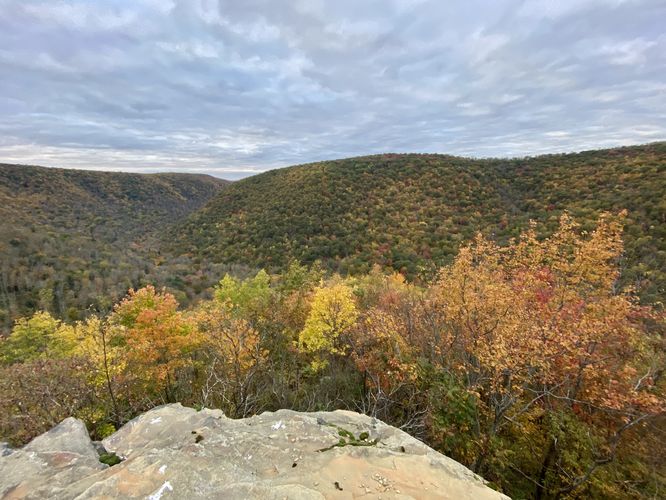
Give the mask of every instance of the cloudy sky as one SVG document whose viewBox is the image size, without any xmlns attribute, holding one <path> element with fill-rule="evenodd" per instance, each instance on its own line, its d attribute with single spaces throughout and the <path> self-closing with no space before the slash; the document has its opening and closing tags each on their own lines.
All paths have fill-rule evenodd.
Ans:
<svg viewBox="0 0 666 500">
<path fill-rule="evenodd" d="M 473 156 L 518 156 L 666 140 L 666 1 L 660 0 L 145 0 L 0 0 L 0 161 L 66 167 L 136 171 L 199 171 L 234 179 L 279 166 L 381 152 L 437 152 Z"/>
</svg>

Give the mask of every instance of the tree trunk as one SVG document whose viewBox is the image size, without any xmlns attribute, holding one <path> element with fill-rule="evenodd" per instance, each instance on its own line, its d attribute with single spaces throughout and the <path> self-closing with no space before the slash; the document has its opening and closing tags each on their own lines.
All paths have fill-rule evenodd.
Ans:
<svg viewBox="0 0 666 500">
<path fill-rule="evenodd" d="M 535 500 L 541 500 L 545 497 L 546 493 L 545 488 L 545 482 L 548 471 L 556 455 L 556 446 L 554 440 L 550 440 L 550 442 L 541 467 L 537 481 L 537 484 L 535 494 Z"/>
</svg>

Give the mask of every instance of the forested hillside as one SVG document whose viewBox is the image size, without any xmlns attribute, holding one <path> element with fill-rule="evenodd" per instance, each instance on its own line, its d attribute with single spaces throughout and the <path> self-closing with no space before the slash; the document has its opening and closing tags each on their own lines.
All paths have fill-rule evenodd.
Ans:
<svg viewBox="0 0 666 500">
<path fill-rule="evenodd" d="M 503 243 L 527 227 L 530 218 L 542 222 L 544 235 L 555 229 L 558 219 L 565 209 L 588 229 L 601 211 L 629 210 L 625 228 L 626 254 L 623 263 L 623 283 L 637 285 L 645 302 L 664 300 L 666 277 L 666 142 L 649 145 L 509 160 L 497 159 L 479 160 L 427 154 L 388 154 L 309 164 L 272 171 L 235 182 L 177 229 L 168 233 L 168 247 L 177 253 L 222 262 L 281 269 L 294 257 L 307 264 L 321 258 L 330 269 L 353 274 L 367 272 L 374 263 L 403 272 L 409 277 L 431 277 L 437 266 L 450 262 L 460 246 L 479 231 Z"/>
<path fill-rule="evenodd" d="M 380 155 L 304 165 L 267 172 L 221 188 L 226 182 L 204 175 L 170 174 L 143 175 L 56 169 L 0 164 L 0 328 L 7 332 L 16 318 L 44 309 L 65 320 L 82 319 L 90 310 L 105 311 L 128 289 L 150 284 L 167 287 L 184 305 L 207 290 L 223 272 L 235 269 L 245 276 L 248 269 L 282 270 L 293 258 L 308 264 L 320 259 L 328 269 L 354 275 L 366 273 L 375 264 L 427 282 L 438 267 L 450 262 L 460 246 L 479 231 L 503 244 L 527 227 L 530 218 L 541 222 L 542 236 L 551 232 L 565 209 L 588 229 L 600 212 L 627 209 L 622 284 L 636 285 L 645 303 L 662 302 L 666 294 L 666 142 L 642 146 L 510 160 L 475 160 L 442 155 Z"/>
<path fill-rule="evenodd" d="M 666 366 L 664 296 L 666 252 L 666 142 L 644 146 L 512 160 L 473 160 L 440 155 L 382 155 L 304 165 L 269 172 L 228 185 L 207 176 L 114 174 L 0 165 L 0 309 L 7 334 L 0 338 L 0 441 L 25 442 L 70 415 L 82 418 L 95 438 L 102 438 L 150 407 L 178 401 L 191 406 L 221 408 L 229 416 L 241 417 L 281 408 L 309 411 L 343 408 L 362 412 L 404 429 L 482 475 L 494 487 L 516 498 L 661 498 L 666 488 L 664 446 Z M 341 433 L 341 444 L 359 445 L 359 438 Z"/>
<path fill-rule="evenodd" d="M 244 281 L 227 274 L 217 285 L 211 298 L 182 309 L 174 295 L 150 286 L 132 291 L 107 314 L 93 314 L 78 322 L 61 322 L 46 311 L 18 320 L 8 338 L 0 340 L 0 441 L 22 444 L 70 415 L 83 419 L 96 440 L 104 437 L 149 408 L 178 401 L 196 408 L 220 408 L 228 417 L 242 417 L 285 408 L 304 411 L 343 409 L 359 411 L 407 431 L 486 478 L 491 486 L 517 499 L 632 498 L 664 498 L 666 483 L 664 436 L 666 405 L 664 314 L 656 307 L 639 305 L 632 291 L 617 289 L 624 217 L 605 214 L 584 234 L 572 217 L 563 216 L 551 238 L 537 239 L 538 226 L 531 227 L 513 244 L 501 247 L 481 237 L 462 247 L 452 263 L 440 269 L 435 280 L 423 286 L 407 282 L 401 274 L 384 274 L 378 269 L 355 277 L 328 276 L 317 266 L 290 265 L 281 275 L 260 271 Z M 345 446 L 375 446 L 376 437 L 338 428 L 339 442 L 321 452 Z M 193 426 L 185 430 L 192 446 L 210 443 L 211 435 Z M 272 431 L 298 441 L 302 429 L 282 425 Z M 305 466 L 294 459 L 279 467 Z"/>
<path fill-rule="evenodd" d="M 151 283 L 167 284 L 179 278 L 175 269 L 165 269 L 161 265 L 164 261 L 154 243 L 158 235 L 170 224 L 199 208 L 225 185 L 225 181 L 204 175 L 172 174 L 145 175 L 58 169 L 19 165 L 0 164 L 0 327 L 8 328 L 16 317 L 40 309 L 47 310 L 64 319 L 77 319 L 85 314 L 86 309 L 105 310 L 131 287 Z"/>
</svg>

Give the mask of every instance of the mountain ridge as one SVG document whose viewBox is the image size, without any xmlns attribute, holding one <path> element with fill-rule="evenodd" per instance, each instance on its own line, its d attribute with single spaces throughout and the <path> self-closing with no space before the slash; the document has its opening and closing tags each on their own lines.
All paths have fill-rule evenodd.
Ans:
<svg viewBox="0 0 666 500">
<path fill-rule="evenodd" d="M 168 232 L 166 248 L 175 253 L 227 263 L 240 262 L 257 267 L 281 269 L 293 258 L 308 263 L 321 259 L 331 270 L 363 274 L 374 264 L 400 271 L 411 277 L 431 275 L 437 266 L 449 261 L 460 246 L 480 231 L 503 242 L 516 235 L 532 218 L 547 223 L 552 229 L 565 209 L 587 226 L 603 211 L 630 210 L 627 222 L 627 257 L 630 267 L 623 282 L 641 285 L 647 301 L 663 300 L 666 271 L 666 252 L 664 226 L 666 207 L 659 201 L 666 193 L 666 143 L 660 142 L 647 145 L 513 159 L 471 159 L 439 154 L 383 154 L 304 164 L 273 170 L 237 181 Z"/>
<path fill-rule="evenodd" d="M 218 190 L 225 186 L 226 182 L 209 176 L 184 174 L 139 174 L 77 170 L 7 164 L 0 164 L 0 261 L 0 323 L 8 327 L 16 316 L 29 313 L 38 307 L 56 312 L 62 317 L 76 319 L 81 309 L 106 307 L 114 299 L 125 293 L 129 287 L 140 284 L 144 274 L 157 279 L 148 254 L 155 251 L 155 237 L 165 226 L 199 208 Z"/>
<path fill-rule="evenodd" d="M 227 271 L 245 273 L 249 269 L 283 270 L 294 259 L 307 264 L 320 260 L 329 270 L 347 274 L 365 274 L 373 265 L 402 272 L 407 278 L 427 281 L 479 232 L 504 244 L 535 219 L 552 231 L 565 209 L 587 230 L 601 212 L 628 209 L 623 284 L 640 288 L 645 303 L 664 302 L 666 293 L 666 141 L 646 145 L 512 159 L 469 159 L 446 154 L 392 153 L 310 163 L 272 170 L 233 182 L 202 174 L 160 173 L 140 174 L 0 164 L 0 324 L 6 332 L 16 318 L 43 308 L 67 320 L 78 320 L 88 308 L 103 312 L 129 289 L 151 284 L 168 287 L 185 304 L 203 294 Z"/>
</svg>

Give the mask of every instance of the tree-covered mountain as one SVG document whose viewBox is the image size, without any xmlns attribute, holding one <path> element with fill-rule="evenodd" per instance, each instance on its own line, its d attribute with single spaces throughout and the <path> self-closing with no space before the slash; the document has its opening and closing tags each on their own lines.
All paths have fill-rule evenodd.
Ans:
<svg viewBox="0 0 666 500">
<path fill-rule="evenodd" d="M 666 315 L 656 307 L 638 304 L 632 291 L 617 289 L 624 217 L 604 213 L 589 233 L 582 233 L 569 215 L 563 215 L 553 236 L 537 239 L 538 225 L 525 230 L 518 241 L 502 247 L 482 237 L 460 251 L 451 264 L 441 268 L 436 280 L 427 284 L 409 283 L 399 273 L 385 274 L 375 267 L 368 275 L 326 277 L 319 265 L 308 267 L 293 263 L 280 275 L 262 270 L 244 280 L 225 275 L 210 297 L 184 308 L 173 295 L 150 286 L 131 291 L 106 314 L 92 313 L 84 321 L 64 322 L 43 311 L 17 321 L 8 337 L 0 340 L 0 441 L 22 444 L 71 415 L 83 420 L 95 439 L 103 439 L 144 411 L 176 401 L 195 408 L 216 408 L 232 419 L 288 408 L 296 411 L 353 410 L 407 431 L 485 478 L 492 487 L 518 499 L 643 499 L 664 498 L 666 487 L 666 452 L 663 441 L 666 418 Z M 321 455 L 348 446 L 376 446 L 376 429 L 330 427 L 336 439 L 318 446 Z M 187 434 L 192 446 L 208 446 L 233 455 L 239 444 L 214 441 L 189 419 Z M 125 457 L 105 454 L 102 461 L 113 465 Z M 279 433 L 293 440 L 295 429 L 289 425 Z M 166 433 L 163 423 L 155 427 L 159 435 Z M 397 455 L 405 453 L 392 442 Z"/>
<path fill-rule="evenodd" d="M 666 142 L 641 146 L 509 160 L 460 158 L 444 155 L 388 154 L 309 164 L 271 171 L 225 186 L 225 181 L 202 175 L 172 174 L 130 174 L 57 169 L 15 165 L 0 165 L 0 326 L 6 333 L 15 319 L 43 308 L 68 321 L 83 317 L 88 309 L 105 311 L 130 288 L 153 284 L 167 287 L 184 305 L 212 286 L 231 265 L 238 270 L 265 268 L 279 272 L 294 258 L 306 264 L 321 259 L 328 268 L 347 274 L 365 274 L 374 264 L 404 272 L 409 278 L 432 278 L 437 267 L 450 262 L 458 249 L 479 231 L 504 244 L 528 225 L 530 218 L 541 222 L 544 233 L 553 230 L 564 209 L 587 228 L 601 212 L 627 209 L 623 281 L 638 286 L 645 302 L 663 301 L 666 294 Z"/>
<path fill-rule="evenodd" d="M 139 286 L 147 282 L 163 283 L 174 278 L 173 272 L 160 267 L 162 261 L 154 242 L 165 227 L 199 208 L 225 185 L 226 181 L 203 175 L 175 174 L 136 174 L 59 169 L 20 165 L 0 164 L 0 325 L 8 327 L 15 318 L 38 309 L 46 309 L 63 318 L 76 319 L 88 308 L 106 309 L 131 286 Z"/>
<path fill-rule="evenodd" d="M 451 261 L 459 246 L 469 240 L 479 231 L 504 243 L 528 225 L 530 218 L 544 223 L 545 231 L 552 230 L 565 209 L 586 228 L 603 211 L 629 210 L 625 229 L 626 251 L 623 280 L 641 288 L 644 301 L 664 300 L 666 277 L 666 143 L 568 154 L 555 154 L 519 159 L 469 159 L 435 154 L 386 154 L 302 165 L 263 173 L 234 183 L 167 235 L 169 249 L 179 254 L 221 262 L 280 269 L 295 257 L 306 264 L 321 258 L 330 268 L 346 273 L 365 273 L 375 264 L 402 271 L 410 277 L 430 277 L 437 266 Z"/>
<path fill-rule="evenodd" d="M 227 186 L 206 176 L 138 175 L 66 171 L 6 165 L 0 169 L 0 304 L 7 336 L 0 338 L 0 441 L 23 443 L 69 415 L 81 418 L 98 440 L 149 408 L 178 401 L 194 407 L 221 408 L 227 416 L 243 417 L 282 408 L 306 411 L 340 408 L 362 412 L 406 430 L 465 465 L 514 498 L 662 498 L 666 487 L 663 440 L 666 410 L 666 314 L 662 306 L 649 304 L 663 299 L 666 255 L 666 142 L 637 147 L 511 160 L 472 160 L 440 155 L 383 155 L 297 166 L 260 175 Z M 340 446 L 373 445 L 373 441 L 339 428 Z M 641 287 L 643 305 L 631 287 L 618 286 L 618 280 Z M 267 268 L 242 277 L 245 266 Z"/>
</svg>

